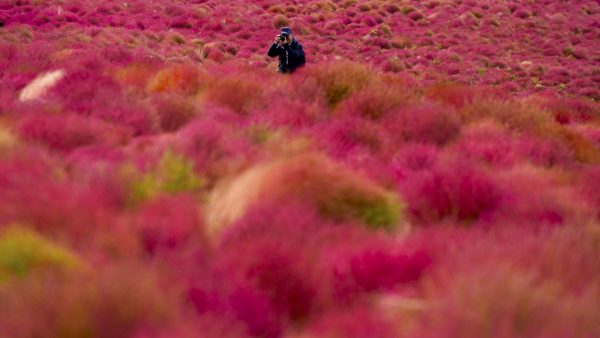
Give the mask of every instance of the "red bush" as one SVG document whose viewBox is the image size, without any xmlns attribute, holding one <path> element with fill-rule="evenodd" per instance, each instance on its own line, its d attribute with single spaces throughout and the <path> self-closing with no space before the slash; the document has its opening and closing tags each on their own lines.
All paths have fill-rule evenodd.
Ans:
<svg viewBox="0 0 600 338">
<path fill-rule="evenodd" d="M 169 250 L 176 251 L 193 241 L 199 246 L 207 245 L 203 241 L 203 234 L 202 230 L 201 217 L 196 200 L 191 196 L 180 195 L 182 196 L 161 197 L 154 201 L 150 201 L 142 206 L 136 221 L 136 225 L 139 230 L 144 247 L 148 253 L 160 253 L 161 250 Z"/>
<path fill-rule="evenodd" d="M 428 143 L 442 145 L 454 139 L 460 133 L 460 126 L 458 116 L 453 108 L 434 103 L 424 102 L 423 104 L 400 108 L 392 113 L 389 118 L 384 120 L 386 127 L 399 143 L 407 142 Z"/>
<path fill-rule="evenodd" d="M 175 64 L 161 70 L 148 82 L 146 87 L 149 92 L 168 93 L 178 93 L 190 95 L 199 91 L 202 87 L 206 85 L 207 77 L 199 68 L 189 64 Z"/>
<path fill-rule="evenodd" d="M 182 127 L 200 113 L 200 107 L 187 97 L 178 95 L 164 95 L 156 98 L 155 103 L 158 119 L 160 126 L 163 131 L 175 131 Z"/>
<path fill-rule="evenodd" d="M 429 224 L 446 220 L 468 224 L 474 222 L 490 219 L 503 202 L 503 193 L 491 176 L 468 161 L 455 159 L 437 163 L 431 170 L 420 171 L 410 176 L 404 181 L 400 183 L 400 188 L 408 204 L 408 209 L 412 217 L 419 223 Z"/>
<path fill-rule="evenodd" d="M 66 116 L 31 116 L 20 121 L 18 129 L 22 137 L 26 140 L 46 145 L 57 150 L 69 152 L 79 147 L 92 145 L 115 146 L 125 143 L 131 136 L 126 130 L 117 125 L 105 122 L 101 120 L 89 117 L 73 115 Z"/>
</svg>

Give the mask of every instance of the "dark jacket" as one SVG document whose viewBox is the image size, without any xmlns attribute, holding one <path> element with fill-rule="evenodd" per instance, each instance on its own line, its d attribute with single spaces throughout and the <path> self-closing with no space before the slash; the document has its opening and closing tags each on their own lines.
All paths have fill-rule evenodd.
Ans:
<svg viewBox="0 0 600 338">
<path fill-rule="evenodd" d="M 268 56 L 272 57 L 279 56 L 279 72 L 284 73 L 290 73 L 294 72 L 297 68 L 305 65 L 305 56 L 303 46 L 294 38 L 290 44 L 287 44 L 282 47 L 277 45 L 278 44 L 273 43 L 268 52 Z"/>
</svg>

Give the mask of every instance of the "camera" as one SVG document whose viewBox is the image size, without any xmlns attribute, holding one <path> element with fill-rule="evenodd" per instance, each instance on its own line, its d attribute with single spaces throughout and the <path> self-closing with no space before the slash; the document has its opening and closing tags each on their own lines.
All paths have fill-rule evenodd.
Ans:
<svg viewBox="0 0 600 338">
<path fill-rule="evenodd" d="M 283 42 L 287 41 L 287 36 L 282 34 L 281 34 L 277 36 L 278 40 L 282 41 Z"/>
</svg>

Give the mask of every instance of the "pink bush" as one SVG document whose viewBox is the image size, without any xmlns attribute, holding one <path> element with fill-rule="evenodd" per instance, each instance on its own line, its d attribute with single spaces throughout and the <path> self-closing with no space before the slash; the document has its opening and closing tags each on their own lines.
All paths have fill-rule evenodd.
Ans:
<svg viewBox="0 0 600 338">
<path fill-rule="evenodd" d="M 596 210 L 596 217 L 600 219 L 600 213 L 598 207 L 600 204 L 600 194 L 595 187 L 597 183 L 600 179 L 600 169 L 597 165 L 593 167 L 587 168 L 581 178 L 580 184 L 583 191 L 584 196 L 588 199 L 590 203 L 592 208 Z"/>
<path fill-rule="evenodd" d="M 582 203 L 575 202 L 574 198 L 577 194 L 573 187 L 561 185 L 557 181 L 557 175 L 541 169 L 529 168 L 525 166 L 507 172 L 498 180 L 505 194 L 504 203 L 498 213 L 499 218 L 505 222 L 509 221 L 514 224 L 521 224 L 535 228 L 550 225 L 560 225 L 572 222 L 576 222 L 590 214 L 589 206 Z M 523 193 L 523 191 L 531 191 L 534 193 Z"/>
<path fill-rule="evenodd" d="M 483 169 L 465 160 L 454 159 L 437 163 L 431 170 L 421 171 L 409 176 L 405 180 L 400 182 L 400 188 L 408 204 L 408 208 L 413 218 L 420 223 L 428 224 L 446 220 L 468 223 L 488 220 L 502 204 L 502 192 L 489 174 L 485 173 Z"/>
<path fill-rule="evenodd" d="M 391 163 L 397 181 L 401 182 L 405 180 L 416 172 L 423 170 L 431 170 L 437 162 L 439 156 L 437 147 L 430 145 L 416 143 L 418 144 L 407 144 L 396 153 Z"/>
<path fill-rule="evenodd" d="M 147 107 L 142 104 L 131 104 L 128 99 L 122 92 L 118 85 L 110 78 L 93 73 L 82 69 L 69 73 L 53 90 L 53 94 L 52 98 L 63 104 L 68 109 L 78 114 L 91 116 L 112 122 L 120 124 L 131 129 L 132 133 L 135 135 L 145 134 L 154 131 L 153 123 Z M 97 91 L 98 86 L 102 86 L 103 90 Z"/>
<path fill-rule="evenodd" d="M 417 281 L 431 262 L 429 256 L 423 252 L 393 252 L 393 250 L 381 248 L 364 248 L 360 251 L 349 249 L 350 253 L 337 257 L 333 264 L 333 282 L 335 296 L 343 302 L 348 300 L 363 292 L 370 292 L 391 290 L 401 285 Z"/>
<path fill-rule="evenodd" d="M 449 142 L 459 134 L 460 130 L 460 126 L 456 112 L 453 108 L 433 103 L 424 103 L 418 106 L 412 106 L 404 108 L 400 108 L 386 121 L 385 126 L 398 143 L 410 142 L 421 143 L 430 143 L 438 145 L 442 145 Z"/>
<path fill-rule="evenodd" d="M 279 310 L 293 320 L 302 320 L 326 307 L 355 302 L 361 297 L 373 292 L 385 291 L 417 281 L 425 269 L 430 266 L 431 260 L 425 252 L 407 250 L 395 245 L 379 234 L 370 234 L 351 227 L 345 228 L 321 221 L 317 213 L 298 202 L 282 206 L 275 214 L 271 211 L 272 205 L 268 204 L 256 209 L 228 231 L 220 245 L 220 251 L 225 254 L 218 261 L 219 269 L 249 281 L 271 296 L 271 300 Z M 300 247 L 310 248 L 309 252 L 301 253 Z M 314 255 L 320 258 L 319 262 L 309 259 Z M 280 245 L 282 241 L 286 242 L 285 246 Z"/>
<path fill-rule="evenodd" d="M 375 314 L 375 310 L 370 311 L 358 308 L 352 308 L 348 309 L 343 309 L 331 313 L 327 313 L 318 321 L 313 323 L 304 329 L 302 333 L 292 336 L 297 338 L 310 337 L 317 335 L 326 335 L 327 337 L 338 338 L 351 336 L 359 338 L 376 337 L 387 338 L 396 337 L 397 333 L 392 324 L 379 315 Z"/>
<path fill-rule="evenodd" d="M 281 318 L 275 311 L 264 295 L 259 294 L 256 290 L 240 285 L 233 284 L 214 281 L 213 283 L 206 285 L 192 285 L 186 296 L 200 316 L 224 318 L 230 321 L 236 326 L 241 326 L 251 336 L 274 337 L 280 336 L 283 329 L 283 324 Z"/>
<path fill-rule="evenodd" d="M 68 180 L 63 171 L 53 171 L 52 168 L 57 169 L 57 159 L 35 150 L 23 149 L 21 153 L 9 160 L 5 160 L 0 168 L 3 188 L 0 194 L 0 223 L 5 224 L 15 222 L 29 224 L 45 232 L 62 231 L 69 235 L 80 236 L 87 233 L 86 238 L 93 235 L 87 227 L 111 228 L 114 224 L 113 219 L 115 197 L 112 192 L 89 186 Z"/>
<path fill-rule="evenodd" d="M 392 146 L 390 138 L 387 131 L 381 126 L 375 123 L 357 118 L 348 117 L 350 118 L 339 118 L 334 123 L 330 123 L 325 126 L 318 127 L 314 132 L 322 139 L 324 147 L 329 147 L 335 156 L 345 157 L 354 152 L 368 152 L 373 155 L 380 154 L 384 155 Z"/>
<path fill-rule="evenodd" d="M 174 143 L 175 148 L 180 150 L 194 161 L 197 167 L 210 177 L 224 174 L 223 170 L 227 160 L 233 158 L 241 158 L 246 157 L 251 148 L 249 142 L 241 137 L 226 137 L 234 132 L 232 128 L 216 119 L 217 118 L 206 118 L 193 121 L 178 131 Z"/>
<path fill-rule="evenodd" d="M 59 116 L 32 116 L 20 121 L 19 130 L 20 134 L 25 140 L 46 145 L 54 149 L 68 152 L 80 147 L 93 145 L 102 146 L 114 146 L 125 143 L 131 137 L 127 130 L 117 125 L 105 122 L 99 119 L 89 117 L 74 115 L 70 115 L 65 117 Z"/>
<path fill-rule="evenodd" d="M 536 164 L 544 166 L 566 165 L 572 162 L 572 155 L 569 149 L 562 144 L 551 140 L 542 140 L 522 135 L 514 134 L 500 127 L 499 125 L 490 123 L 484 123 L 477 125 L 472 125 L 464 130 L 460 140 L 454 145 L 457 151 L 469 157 L 475 158 L 487 163 L 505 167 L 514 165 L 528 160 Z"/>
<path fill-rule="evenodd" d="M 173 95 L 163 96 L 157 97 L 156 104 L 158 118 L 161 129 L 165 131 L 175 131 L 182 127 L 200 113 L 198 105 L 195 105 L 193 101 L 183 96 Z"/>
<path fill-rule="evenodd" d="M 587 122 L 600 120 L 600 112 L 597 107 L 594 106 L 592 102 L 587 100 L 569 98 L 571 99 L 560 98 L 562 99 L 550 99 L 542 106 L 549 110 L 554 114 L 555 118 L 559 123 L 566 124 L 576 122 Z"/>
<path fill-rule="evenodd" d="M 136 221 L 144 247 L 149 253 L 156 253 L 162 250 L 178 250 L 193 241 L 201 245 L 207 245 L 203 242 L 202 227 L 198 207 L 193 196 L 182 196 L 164 197 L 154 201 L 150 201 L 142 206 Z"/>
</svg>

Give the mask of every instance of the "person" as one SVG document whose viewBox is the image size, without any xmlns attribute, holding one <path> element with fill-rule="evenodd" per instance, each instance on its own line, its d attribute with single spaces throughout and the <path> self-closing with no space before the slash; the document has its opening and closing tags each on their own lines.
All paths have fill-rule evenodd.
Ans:
<svg viewBox="0 0 600 338">
<path fill-rule="evenodd" d="M 268 52 L 268 57 L 279 57 L 279 62 L 278 71 L 281 73 L 292 73 L 300 67 L 305 66 L 305 55 L 303 47 L 294 37 L 290 28 L 288 27 L 283 27 L 279 35 L 277 35 L 274 42 L 271 46 Z"/>
</svg>

